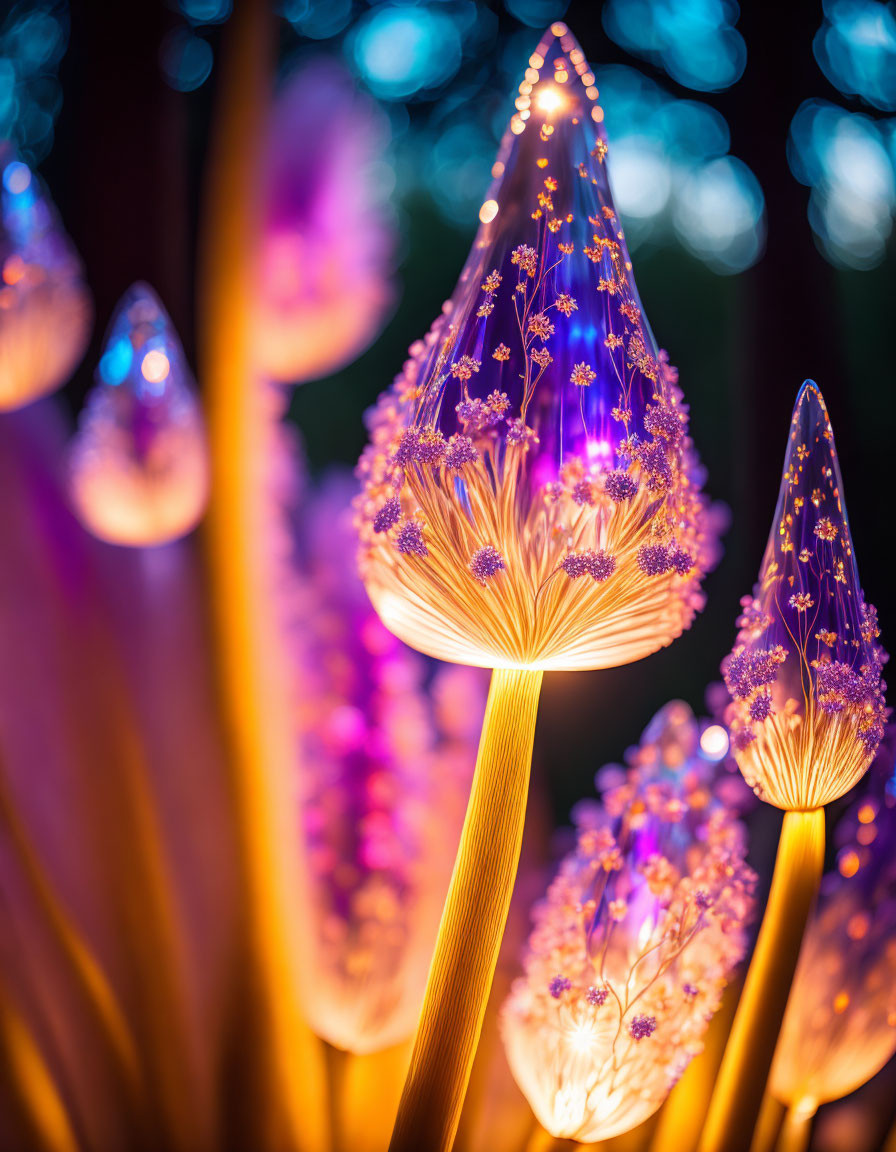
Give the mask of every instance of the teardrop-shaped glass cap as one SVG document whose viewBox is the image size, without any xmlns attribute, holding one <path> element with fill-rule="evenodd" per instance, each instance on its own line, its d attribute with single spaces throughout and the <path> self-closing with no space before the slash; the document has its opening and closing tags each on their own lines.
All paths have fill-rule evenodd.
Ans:
<svg viewBox="0 0 896 1152">
<path fill-rule="evenodd" d="M 572 456 L 611 468 L 621 443 L 633 433 L 640 434 L 655 392 L 664 392 L 660 355 L 642 310 L 622 229 L 613 203 L 606 164 L 608 149 L 595 79 L 575 39 L 564 25 L 555 25 L 529 60 L 509 128 L 492 171 L 495 178 L 480 211 L 481 228 L 441 326 L 440 337 L 418 366 L 418 419 L 436 421 L 444 434 L 475 432 L 485 422 L 503 438 L 531 437 L 530 455 L 544 461 L 535 472 L 555 481 L 558 468 Z"/>
<path fill-rule="evenodd" d="M 468 663 L 564 669 L 613 666 L 642 657 L 680 635 L 702 603 L 699 582 L 714 560 L 714 534 L 704 514 L 701 481 L 675 372 L 658 349 L 643 313 L 607 176 L 608 148 L 593 73 L 566 25 L 555 23 L 530 58 L 480 215 L 481 226 L 456 288 L 426 339 L 414 347 L 405 371 L 371 417 L 371 447 L 362 460 L 361 562 L 369 592 L 384 620 L 400 637 L 431 654 Z"/>
<path fill-rule="evenodd" d="M 734 700 L 733 728 L 741 766 L 751 760 L 767 761 L 765 768 L 750 765 L 756 784 L 785 807 L 805 807 L 804 800 L 846 791 L 870 763 L 883 733 L 884 707 L 881 668 L 886 657 L 879 645 L 876 611 L 865 603 L 859 581 L 832 427 L 820 390 L 807 380 L 798 394 L 792 419 L 778 504 L 753 596 L 744 598 L 736 647 L 724 666 L 726 682 Z M 839 743 L 834 763 L 824 764 L 822 734 L 833 726 Z M 773 737 L 791 746 L 787 767 L 778 762 L 778 752 L 764 746 Z"/>
<path fill-rule="evenodd" d="M 83 355 L 92 326 L 92 303 L 83 279 L 80 261 L 37 174 L 16 156 L 9 143 L 0 141 L 0 412 L 23 406 L 62 385 Z"/>
<path fill-rule="evenodd" d="M 71 480 L 73 499 L 84 525 L 95 535 L 109 542 L 137 546 L 164 543 L 190 532 L 201 518 L 208 494 L 208 456 L 203 422 L 192 377 L 174 327 L 154 291 L 142 282 L 130 287 L 113 315 L 96 373 L 96 383 L 87 400 L 71 450 Z"/>
</svg>

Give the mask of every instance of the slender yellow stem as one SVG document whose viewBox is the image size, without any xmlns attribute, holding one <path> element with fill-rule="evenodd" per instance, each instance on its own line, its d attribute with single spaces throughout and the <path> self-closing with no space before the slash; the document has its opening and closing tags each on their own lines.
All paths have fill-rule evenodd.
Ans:
<svg viewBox="0 0 896 1152">
<path fill-rule="evenodd" d="M 320 1047 L 304 1023 L 298 1001 L 300 947 L 295 928 L 303 917 L 291 782 L 295 750 L 290 720 L 265 529 L 271 515 L 264 481 L 271 422 L 264 409 L 263 384 L 254 359 L 252 317 L 260 207 L 259 175 L 270 81 L 273 8 L 266 0 L 239 0 L 229 23 L 219 73 L 216 123 L 208 164 L 198 305 L 200 374 L 206 393 L 212 461 L 212 497 L 205 525 L 222 703 L 229 725 L 231 779 L 243 885 L 244 935 L 237 1028 L 242 1037 L 237 1058 L 244 1060 L 241 1077 L 251 1104 L 239 1112 L 246 1130 L 232 1134 L 234 1144 L 262 1152 L 288 1152 L 323 1149 L 326 1138 L 325 1088 Z"/>
<path fill-rule="evenodd" d="M 352 1054 L 323 1041 L 327 1086 L 327 1101 L 330 1137 L 329 1152 L 349 1152 L 344 1121 L 346 1102 L 347 1074 L 350 1063 L 354 1058 Z"/>
<path fill-rule="evenodd" d="M 770 1092 L 766 1091 L 762 1104 L 749 1152 L 774 1152 L 777 1143 L 785 1113 L 785 1106 L 774 1097 Z"/>
<path fill-rule="evenodd" d="M 490 991 L 518 864 L 524 824 L 535 722 L 543 673 L 529 670 L 496 670 L 492 676 L 472 791 L 455 866 L 437 940 L 407 1080 L 398 1111 L 389 1152 L 448 1152 L 453 1142 Z"/>
<path fill-rule="evenodd" d="M 388 1145 L 410 1059 L 411 1041 L 407 1040 L 398 1045 L 373 1053 L 351 1055 L 346 1072 L 341 1121 L 346 1145 L 353 1152 L 384 1152 Z"/>
<path fill-rule="evenodd" d="M 78 1152 L 78 1142 L 63 1100 L 37 1043 L 26 1023 L 17 1013 L 4 990 L 0 990 L 0 1071 L 3 1079 L 8 1080 L 12 1096 L 22 1121 L 30 1136 L 28 1147 L 38 1152 Z"/>
<path fill-rule="evenodd" d="M 557 1152 L 558 1147 L 562 1147 L 565 1141 L 560 1141 L 552 1135 L 536 1121 L 534 1128 L 526 1145 L 525 1152 Z"/>
<path fill-rule="evenodd" d="M 748 1152 L 760 1108 L 800 950 L 804 930 L 820 882 L 824 850 L 824 809 L 785 813 L 769 899 L 711 1104 L 699 1152 Z"/>
<path fill-rule="evenodd" d="M 791 1105 L 787 1110 L 775 1150 L 775 1152 L 805 1152 L 808 1147 L 813 1123 L 817 1108 L 814 1103 L 803 1102 L 796 1105 Z"/>
</svg>

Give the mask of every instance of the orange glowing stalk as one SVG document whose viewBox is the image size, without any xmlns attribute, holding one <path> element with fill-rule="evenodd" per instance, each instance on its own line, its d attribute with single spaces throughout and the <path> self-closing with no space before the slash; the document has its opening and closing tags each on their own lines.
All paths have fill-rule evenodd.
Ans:
<svg viewBox="0 0 896 1152">
<path fill-rule="evenodd" d="M 255 261 L 260 224 L 259 154 L 268 95 L 271 10 L 264 0 L 244 0 L 227 23 L 216 124 L 210 151 L 200 275 L 199 364 L 207 396 L 212 479 L 207 532 L 213 620 L 217 634 L 221 689 L 232 741 L 230 763 L 244 890 L 246 948 L 240 958 L 243 989 L 240 1025 L 252 1039 L 243 1047 L 240 1071 L 256 1103 L 243 1131 L 229 1133 L 236 1144 L 267 1152 L 322 1152 L 325 1144 L 323 1071 L 319 1051 L 299 1011 L 297 966 L 301 950 L 295 929 L 305 906 L 297 875 L 288 773 L 294 752 L 285 689 L 287 671 L 283 664 L 264 536 L 269 510 L 264 481 L 270 438 L 269 396 L 260 387 L 252 326 Z"/>
</svg>

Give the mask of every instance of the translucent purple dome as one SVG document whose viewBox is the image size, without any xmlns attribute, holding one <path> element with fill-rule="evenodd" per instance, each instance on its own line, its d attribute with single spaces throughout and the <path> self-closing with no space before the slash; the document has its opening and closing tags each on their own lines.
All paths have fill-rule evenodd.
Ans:
<svg viewBox="0 0 896 1152">
<path fill-rule="evenodd" d="M 736 646 L 722 668 L 733 703 L 728 711 L 736 757 L 746 779 L 762 798 L 784 809 L 818 807 L 850 790 L 871 763 L 884 731 L 885 707 L 881 672 L 886 656 L 877 641 L 879 633 L 875 608 L 866 604 L 860 587 L 833 433 L 822 395 L 812 381 L 804 383 L 795 404 L 777 507 L 754 595 L 743 599 Z"/>
<path fill-rule="evenodd" d="M 592 72 L 566 26 L 555 24 L 531 58 L 493 173 L 495 180 L 480 211 L 481 226 L 454 294 L 370 419 L 371 443 L 359 466 L 364 489 L 358 504 L 362 570 L 372 598 L 385 623 L 407 642 L 442 658 L 494 666 L 569 668 L 610 666 L 639 658 L 669 642 L 689 625 L 702 600 L 698 585 L 716 555 L 676 374 L 658 349 L 643 313 L 607 176 L 608 150 Z"/>
</svg>

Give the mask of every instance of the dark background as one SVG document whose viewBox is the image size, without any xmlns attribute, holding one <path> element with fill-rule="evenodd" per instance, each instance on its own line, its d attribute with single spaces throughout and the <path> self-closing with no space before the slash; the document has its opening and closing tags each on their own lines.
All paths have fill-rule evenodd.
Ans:
<svg viewBox="0 0 896 1152">
<path fill-rule="evenodd" d="M 637 283 L 657 340 L 669 351 L 691 409 L 693 437 L 707 467 L 709 492 L 729 505 L 733 517 L 723 561 L 706 582 L 708 606 L 690 631 L 669 648 L 636 665 L 609 671 L 547 676 L 535 750 L 558 820 L 563 820 L 602 762 L 619 759 L 659 706 L 678 695 L 701 712 L 705 693 L 734 637 L 738 600 L 753 584 L 773 514 L 791 408 L 800 382 L 811 376 L 823 389 L 836 433 L 859 566 L 867 596 L 880 610 L 884 644 L 896 637 L 896 615 L 890 597 L 890 483 L 896 414 L 891 375 L 894 290 L 893 255 L 872 271 L 835 269 L 818 249 L 807 219 L 808 189 L 793 179 L 785 148 L 790 121 L 802 101 L 815 95 L 857 109 L 827 81 L 813 55 L 812 40 L 822 20 L 821 3 L 745 4 L 737 26 L 748 46 L 743 78 L 722 93 L 693 93 L 613 43 L 603 29 L 599 4 L 573 0 L 564 16 L 593 64 L 618 62 L 636 66 L 675 94 L 704 100 L 726 116 L 731 132 L 731 152 L 747 163 L 762 184 L 767 214 L 766 252 L 754 266 L 737 275 L 719 276 L 674 243 L 633 253 Z M 92 348 L 67 393 L 74 410 L 88 387 L 106 323 L 120 294 L 136 278 L 155 285 L 193 357 L 194 275 L 203 165 L 217 72 L 195 91 L 177 92 L 166 81 L 158 65 L 158 44 L 184 16 L 155 0 L 71 0 L 69 46 L 58 71 L 63 94 L 52 150 L 40 166 L 85 263 L 98 308 Z M 290 413 L 301 427 L 316 471 L 334 462 L 352 465 L 365 441 L 361 415 L 398 370 L 410 342 L 422 335 L 451 291 L 474 233 L 475 215 L 465 228 L 445 220 L 428 197 L 410 194 L 402 204 L 403 251 L 399 271 L 400 302 L 380 338 L 361 359 L 331 379 L 296 389 Z M 302 40 L 281 20 L 281 57 L 335 45 Z M 496 3 L 499 41 L 516 34 L 523 25 Z M 215 52 L 223 30 L 220 24 L 202 30 Z"/>
</svg>

